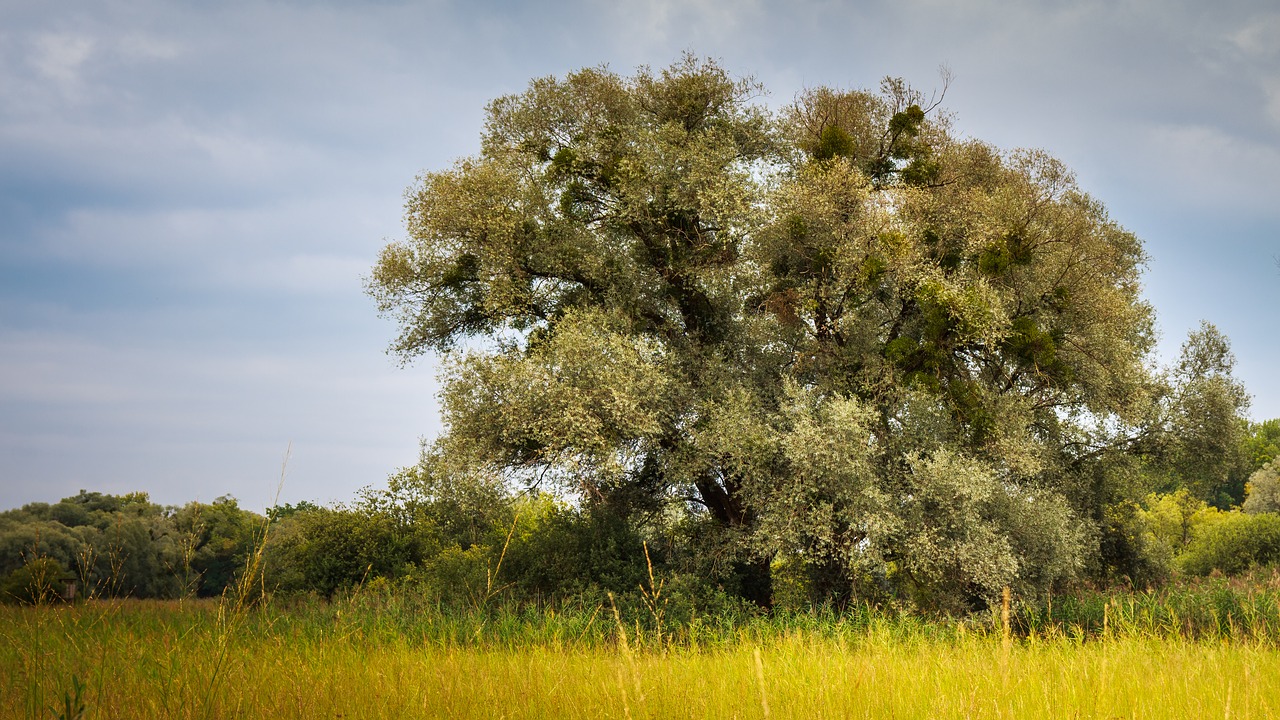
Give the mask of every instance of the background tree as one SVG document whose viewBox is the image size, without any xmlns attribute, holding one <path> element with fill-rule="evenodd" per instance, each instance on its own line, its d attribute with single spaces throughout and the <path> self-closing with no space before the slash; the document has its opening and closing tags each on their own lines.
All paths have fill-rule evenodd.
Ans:
<svg viewBox="0 0 1280 720">
<path fill-rule="evenodd" d="M 1200 329 L 1190 334 L 1182 349 L 1180 360 L 1171 373 L 1164 410 L 1167 427 L 1159 428 L 1160 447 L 1157 451 L 1158 460 L 1167 474 L 1166 489 L 1182 485 L 1201 498 L 1223 508 L 1239 504 L 1243 499 L 1243 486 L 1234 482 L 1249 465 L 1244 453 L 1248 423 L 1244 415 L 1250 400 L 1248 393 L 1232 374 L 1235 360 L 1226 337 L 1211 324 L 1202 322 Z"/>
<path fill-rule="evenodd" d="M 181 509 L 153 504 L 145 493 L 114 495 L 84 491 L 53 504 L 35 503 L 0 514 L 0 578 L 39 557 L 49 558 L 65 570 L 67 578 L 80 584 L 80 596 L 171 598 L 194 592 L 207 596 L 218 596 L 243 568 L 245 559 L 262 531 L 263 518 L 239 507 L 234 498 L 223 497 L 210 504 L 190 503 Z"/>
<path fill-rule="evenodd" d="M 1245 512 L 1251 514 L 1280 512 L 1280 468 L 1274 460 L 1251 474 L 1247 487 L 1247 497 L 1242 507 Z"/>
<path fill-rule="evenodd" d="M 1243 452 L 1245 459 L 1247 472 L 1252 473 L 1280 456 L 1280 418 L 1254 423 L 1249 423 L 1243 441 Z"/>
<path fill-rule="evenodd" d="M 175 568 L 182 567 L 189 575 L 197 594 L 204 597 L 218 596 L 230 585 L 244 568 L 246 560 L 260 539 L 264 528 L 264 519 L 255 513 L 241 509 L 234 497 L 222 496 L 209 503 L 190 502 L 172 515 L 172 523 L 176 536 L 173 541 L 182 559 L 174 564 Z"/>
</svg>

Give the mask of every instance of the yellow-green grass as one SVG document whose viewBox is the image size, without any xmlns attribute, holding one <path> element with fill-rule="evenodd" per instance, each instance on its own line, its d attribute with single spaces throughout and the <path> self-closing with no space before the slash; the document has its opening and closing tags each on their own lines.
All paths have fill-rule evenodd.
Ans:
<svg viewBox="0 0 1280 720">
<path fill-rule="evenodd" d="M 757 718 L 786 718 L 1165 718 L 1262 718 L 1280 715 L 1280 653 L 1273 642 L 1247 639 L 1205 641 L 1132 633 L 1110 638 L 1029 637 L 1005 646 L 999 633 L 905 633 L 891 623 L 872 623 L 855 633 L 775 632 L 742 634 L 738 640 L 698 646 L 629 641 L 579 642 L 569 634 L 553 634 L 537 642 L 442 642 L 424 635 L 376 633 L 336 612 L 305 616 L 305 610 L 254 610 L 238 615 L 221 612 L 217 603 L 90 603 L 74 607 L 0 608 L 0 718 L 53 717 L 64 708 L 77 680 L 83 685 L 84 718 L 561 718 L 638 717 Z"/>
</svg>

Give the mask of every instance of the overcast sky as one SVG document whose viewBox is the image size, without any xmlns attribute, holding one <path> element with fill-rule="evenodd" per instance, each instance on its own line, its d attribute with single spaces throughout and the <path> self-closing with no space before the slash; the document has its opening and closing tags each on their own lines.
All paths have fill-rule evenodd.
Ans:
<svg viewBox="0 0 1280 720">
<path fill-rule="evenodd" d="M 602 64 L 626 75 L 642 64 L 661 68 L 687 49 L 763 81 L 777 107 L 808 85 L 872 88 L 887 74 L 929 91 L 938 85 L 940 64 L 955 74 L 946 100 L 961 133 L 1007 147 L 1043 147 L 1075 169 L 1081 186 L 1106 204 L 1114 219 L 1143 238 L 1150 257 L 1145 294 L 1158 313 L 1166 361 L 1203 318 L 1230 336 L 1256 420 L 1280 416 L 1280 42 L 1280 12 L 1272 2 L 1046 2 L 1013 8 L 998 2 L 665 0 L 547 2 L 207 3 L 101 0 L 48 3 L 0 0 L 0 508 L 61 498 L 82 488 L 117 493 L 139 490 L 168 505 L 231 494 L 258 511 L 275 497 L 282 456 L 293 445 L 281 501 L 343 502 L 417 457 L 419 441 L 440 432 L 433 361 L 400 369 L 384 350 L 396 332 L 362 292 L 362 282 L 383 243 L 401 236 L 402 196 L 416 175 L 476 151 L 486 102 L 523 89 L 531 78 Z"/>
</svg>

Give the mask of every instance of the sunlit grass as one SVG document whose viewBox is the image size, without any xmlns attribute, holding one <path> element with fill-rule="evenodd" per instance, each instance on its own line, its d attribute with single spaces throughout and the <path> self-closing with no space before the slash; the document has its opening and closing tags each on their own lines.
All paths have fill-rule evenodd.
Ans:
<svg viewBox="0 0 1280 720">
<path fill-rule="evenodd" d="M 54 717 L 53 710 L 78 680 L 84 686 L 85 718 L 361 718 L 760 717 L 791 718 L 953 718 L 1271 717 L 1280 709 L 1280 655 L 1274 640 L 1243 633 L 1202 641 L 1169 632 L 1149 633 L 1119 616 L 1106 637 L 1056 631 L 1023 637 L 1006 652 L 997 631 L 868 615 L 857 621 L 765 619 L 672 642 L 655 643 L 628 618 L 586 608 L 565 612 L 419 613 L 419 624 L 385 606 L 380 610 L 355 602 L 252 609 L 229 638 L 216 602 L 94 602 L 71 607 L 0 608 L 0 717 Z M 619 627 L 627 627 L 628 643 L 619 642 Z"/>
</svg>

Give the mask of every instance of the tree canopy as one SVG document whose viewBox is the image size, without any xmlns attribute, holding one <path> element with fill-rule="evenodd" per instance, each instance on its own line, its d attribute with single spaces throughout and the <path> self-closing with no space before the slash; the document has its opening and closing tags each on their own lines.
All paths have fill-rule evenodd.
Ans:
<svg viewBox="0 0 1280 720">
<path fill-rule="evenodd" d="M 1148 477 L 1221 457 L 1214 428 L 1237 419 L 1247 397 L 1230 377 L 1229 348 L 1211 326 L 1201 329 L 1178 369 L 1163 375 L 1153 366 L 1154 315 L 1141 296 L 1142 244 L 1079 187 L 1068 168 L 1042 151 L 1003 150 L 956 133 L 942 106 L 899 80 L 886 79 L 877 91 L 811 88 L 777 113 L 760 103 L 763 87 L 688 55 L 670 68 L 623 77 L 600 67 L 533 81 L 525 92 L 495 100 L 488 107 L 479 154 L 422 176 L 406 195 L 407 238 L 384 247 L 366 287 L 401 330 L 391 349 L 405 362 L 428 352 L 444 357 L 442 403 L 447 432 L 425 453 L 422 473 L 557 490 L 640 523 L 683 518 L 689 542 L 744 596 L 768 605 L 771 567 L 797 563 L 834 597 L 894 594 L 943 608 L 978 604 L 1008 585 L 1032 595 L 1102 562 L 1118 502 L 1150 492 Z M 1167 439 L 1192 416 L 1204 432 Z"/>
<path fill-rule="evenodd" d="M 76 582 L 82 595 L 116 597 L 180 597 L 184 595 L 218 596 L 234 579 L 264 528 L 261 516 L 239 508 L 235 499 L 224 495 L 210 504 L 192 502 L 180 507 L 163 507 L 151 502 L 146 493 L 131 493 L 120 496 L 84 491 L 53 504 L 35 503 L 0 513 L 0 603 L 29 592 L 28 579 L 19 571 L 36 561 L 46 562 L 44 580 L 62 592 L 63 583 Z"/>
</svg>

